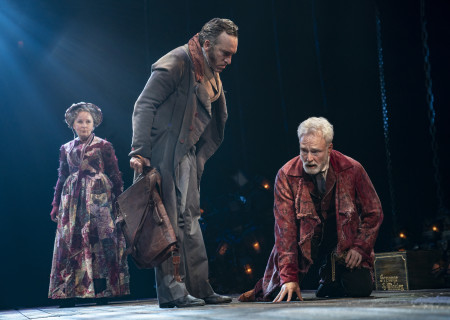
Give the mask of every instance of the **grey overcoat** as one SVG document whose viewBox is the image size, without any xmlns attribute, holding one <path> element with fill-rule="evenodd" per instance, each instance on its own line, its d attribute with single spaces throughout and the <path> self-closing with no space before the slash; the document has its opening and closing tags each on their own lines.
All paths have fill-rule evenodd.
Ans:
<svg viewBox="0 0 450 320">
<path fill-rule="evenodd" d="M 176 219 L 177 205 L 175 186 L 175 171 L 180 161 L 195 144 L 196 148 L 197 170 L 199 185 L 205 163 L 215 152 L 223 140 L 225 124 L 227 119 L 227 111 L 225 98 L 223 90 L 212 111 L 209 96 L 205 88 L 201 83 L 196 81 L 194 70 L 187 44 L 171 51 L 152 65 L 152 73 L 144 89 L 140 95 L 135 105 L 132 119 L 133 129 L 132 150 L 129 156 L 138 155 L 149 158 L 152 166 L 160 171 L 162 178 L 162 192 L 164 204 L 171 220 Z"/>
</svg>

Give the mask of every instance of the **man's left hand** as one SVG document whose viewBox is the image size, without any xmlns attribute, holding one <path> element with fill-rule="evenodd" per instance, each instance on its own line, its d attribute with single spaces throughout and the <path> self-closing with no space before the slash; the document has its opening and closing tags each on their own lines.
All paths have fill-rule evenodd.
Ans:
<svg viewBox="0 0 450 320">
<path fill-rule="evenodd" d="M 350 249 L 347 254 L 345 259 L 346 265 L 347 268 L 352 269 L 359 266 L 362 260 L 362 257 L 360 253 L 353 249 Z"/>
<path fill-rule="evenodd" d="M 272 302 L 276 303 L 278 302 L 282 302 L 287 294 L 287 302 L 290 302 L 294 293 L 298 294 L 297 295 L 297 297 L 300 301 L 304 301 L 301 295 L 300 288 L 299 284 L 296 282 L 288 282 L 283 284 L 278 294 Z"/>
</svg>

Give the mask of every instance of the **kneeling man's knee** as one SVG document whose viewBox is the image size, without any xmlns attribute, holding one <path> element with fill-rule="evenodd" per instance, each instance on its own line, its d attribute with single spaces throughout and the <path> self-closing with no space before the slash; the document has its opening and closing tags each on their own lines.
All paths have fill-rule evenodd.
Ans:
<svg viewBox="0 0 450 320">
<path fill-rule="evenodd" d="M 357 269 L 347 272 L 343 274 L 341 280 L 343 288 L 346 292 L 347 296 L 352 297 L 369 297 L 373 290 L 373 284 L 371 275 L 369 270 L 364 268 L 360 268 L 362 269 Z"/>
</svg>

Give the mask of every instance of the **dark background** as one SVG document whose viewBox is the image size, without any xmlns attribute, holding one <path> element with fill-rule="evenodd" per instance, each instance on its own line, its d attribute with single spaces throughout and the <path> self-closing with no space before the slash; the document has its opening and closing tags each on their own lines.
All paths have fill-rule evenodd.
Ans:
<svg viewBox="0 0 450 320">
<path fill-rule="evenodd" d="M 221 75 L 226 92 L 229 115 L 224 144 L 207 164 L 202 183 L 203 228 L 211 264 L 211 281 L 218 292 L 237 293 L 250 288 L 262 274 L 273 243 L 272 186 L 277 170 L 298 153 L 297 125 L 309 116 L 325 116 L 335 127 L 334 148 L 362 162 L 382 201 L 385 217 L 376 246 L 376 252 L 394 250 L 397 232 L 404 231 L 411 247 L 421 243 L 423 233 L 449 206 L 449 110 L 450 2 L 446 0 L 427 0 L 425 4 L 436 119 L 435 123 L 443 206 L 438 203 L 426 94 L 423 50 L 420 19 L 420 0 L 379 1 L 281 0 L 214 1 L 84 0 L 0 0 L 0 132 L 1 136 L 0 235 L 0 306 L 5 307 L 48 304 L 47 294 L 55 227 L 49 216 L 57 172 L 59 146 L 74 137 L 64 122 L 64 112 L 72 103 L 82 101 L 95 103 L 103 109 L 104 121 L 95 134 L 112 142 L 116 150 L 126 187 L 131 184 L 132 176 L 128 156 L 131 140 L 131 117 L 134 103 L 149 77 L 151 64 L 168 51 L 187 42 L 212 17 L 230 17 L 239 27 L 239 47 L 230 67 Z M 394 197 L 391 201 L 381 106 L 376 25 L 376 7 L 379 11 L 383 50 Z M 132 298 L 155 297 L 153 270 L 137 270 L 130 260 Z M 250 183 L 240 187 L 232 177 L 240 171 Z M 251 248 L 256 239 L 261 244 L 260 252 L 253 252 Z M 225 242 L 228 250 L 222 257 L 217 251 Z M 243 271 L 245 265 L 251 266 L 254 272 L 247 276 Z M 260 187 L 265 181 L 270 184 L 269 190 Z"/>
</svg>

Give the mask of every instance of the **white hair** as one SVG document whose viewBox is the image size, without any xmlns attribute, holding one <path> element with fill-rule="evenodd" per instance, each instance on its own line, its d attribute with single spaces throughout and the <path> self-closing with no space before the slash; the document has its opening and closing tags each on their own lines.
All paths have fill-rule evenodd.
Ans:
<svg viewBox="0 0 450 320">
<path fill-rule="evenodd" d="M 321 132 L 323 137 L 327 143 L 332 143 L 334 134 L 333 126 L 328 120 L 322 117 L 311 117 L 306 120 L 302 122 L 299 126 L 297 131 L 299 140 L 301 140 L 302 136 L 312 133 Z"/>
</svg>

